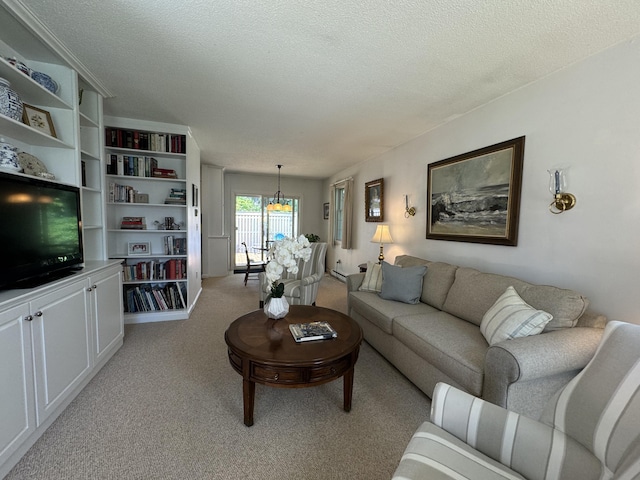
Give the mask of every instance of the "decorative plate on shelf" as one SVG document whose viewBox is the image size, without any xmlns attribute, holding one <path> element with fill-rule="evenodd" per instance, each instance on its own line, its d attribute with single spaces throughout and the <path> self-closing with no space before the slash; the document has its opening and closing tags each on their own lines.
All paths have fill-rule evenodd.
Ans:
<svg viewBox="0 0 640 480">
<path fill-rule="evenodd" d="M 44 174 L 48 174 L 48 171 L 45 165 L 36 157 L 32 155 L 25 152 L 19 152 L 18 155 L 18 161 L 19 165 L 23 168 L 25 174 L 47 178 L 49 178 L 49 175 L 41 175 Z"/>
</svg>

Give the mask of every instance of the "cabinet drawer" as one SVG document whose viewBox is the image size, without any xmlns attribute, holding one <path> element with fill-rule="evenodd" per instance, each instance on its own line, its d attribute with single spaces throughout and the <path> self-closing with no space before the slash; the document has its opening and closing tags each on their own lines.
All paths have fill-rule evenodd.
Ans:
<svg viewBox="0 0 640 480">
<path fill-rule="evenodd" d="M 309 382 L 315 382 L 329 378 L 336 378 L 340 376 L 349 369 L 349 358 L 344 358 L 330 364 L 324 365 L 320 367 L 310 369 L 310 375 Z"/>
<path fill-rule="evenodd" d="M 299 369 L 275 368 L 258 364 L 253 364 L 251 373 L 252 379 L 258 382 L 279 383 L 283 384 L 292 383 L 298 383 L 302 382 L 303 378 L 304 369 Z"/>
</svg>

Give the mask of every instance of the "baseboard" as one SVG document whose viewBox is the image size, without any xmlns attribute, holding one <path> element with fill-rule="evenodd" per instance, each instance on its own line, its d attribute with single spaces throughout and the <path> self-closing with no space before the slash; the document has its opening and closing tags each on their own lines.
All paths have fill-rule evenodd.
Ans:
<svg viewBox="0 0 640 480">
<path fill-rule="evenodd" d="M 341 281 L 346 283 L 346 275 L 341 272 L 339 272 L 335 270 L 331 270 L 330 273 L 330 275 L 336 278 Z"/>
</svg>

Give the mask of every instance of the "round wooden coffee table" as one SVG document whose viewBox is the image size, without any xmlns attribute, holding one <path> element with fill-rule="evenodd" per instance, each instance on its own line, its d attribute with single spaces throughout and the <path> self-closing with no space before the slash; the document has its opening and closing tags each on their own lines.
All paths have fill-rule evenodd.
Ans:
<svg viewBox="0 0 640 480">
<path fill-rule="evenodd" d="M 225 333 L 225 340 L 228 346 L 228 354 L 231 365 L 243 378 L 244 423 L 248 426 L 253 425 L 253 413 L 255 401 L 255 383 L 282 388 L 300 388 L 323 384 L 344 376 L 344 411 L 350 411 L 353 387 L 354 369 L 362 339 L 362 331 L 359 325 L 347 315 L 323 307 L 292 305 L 286 318 L 279 320 L 269 320 L 262 310 L 254 311 L 239 318 L 230 325 Z M 314 322 L 315 321 L 327 321 L 337 332 L 337 338 L 332 339 L 295 343 L 289 329 L 289 324 Z"/>
</svg>

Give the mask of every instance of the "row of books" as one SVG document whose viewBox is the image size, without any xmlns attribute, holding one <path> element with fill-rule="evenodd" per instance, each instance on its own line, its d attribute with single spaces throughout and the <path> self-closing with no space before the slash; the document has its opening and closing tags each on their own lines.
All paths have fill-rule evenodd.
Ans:
<svg viewBox="0 0 640 480">
<path fill-rule="evenodd" d="M 135 264 L 128 264 L 123 266 L 123 276 L 125 282 L 148 280 L 178 280 L 186 278 L 186 259 L 171 259 L 163 262 L 152 260 L 145 262 L 139 262 Z"/>
<path fill-rule="evenodd" d="M 165 200 L 165 204 L 180 205 L 186 205 L 186 189 L 171 188 L 169 195 Z"/>
<path fill-rule="evenodd" d="M 137 192 L 132 186 L 120 184 L 114 182 L 110 182 L 109 186 L 108 201 L 111 203 L 136 203 L 136 198 L 135 196 Z"/>
<path fill-rule="evenodd" d="M 176 283 L 160 285 L 138 285 L 125 288 L 124 295 L 125 312 L 131 313 L 183 309 L 186 308 L 186 287 Z"/>
<path fill-rule="evenodd" d="M 147 228 L 146 221 L 146 217 L 131 217 L 127 216 L 122 218 L 121 225 L 121 229 L 143 230 Z"/>
<path fill-rule="evenodd" d="M 108 127 L 106 129 L 105 141 L 107 146 L 122 148 L 136 149 L 159 152 L 186 153 L 186 135 L 162 133 L 155 133 L 144 131 L 123 129 Z"/>
<path fill-rule="evenodd" d="M 183 237 L 176 237 L 172 235 L 164 236 L 164 247 L 166 255 L 186 255 L 187 251 L 186 245 L 187 245 L 186 241 L 187 239 Z"/>
<path fill-rule="evenodd" d="M 107 156 L 106 171 L 107 174 L 124 176 L 150 177 L 154 176 L 154 171 L 158 170 L 158 162 L 156 158 L 145 156 L 134 156 L 118 154 L 111 154 Z"/>
</svg>

